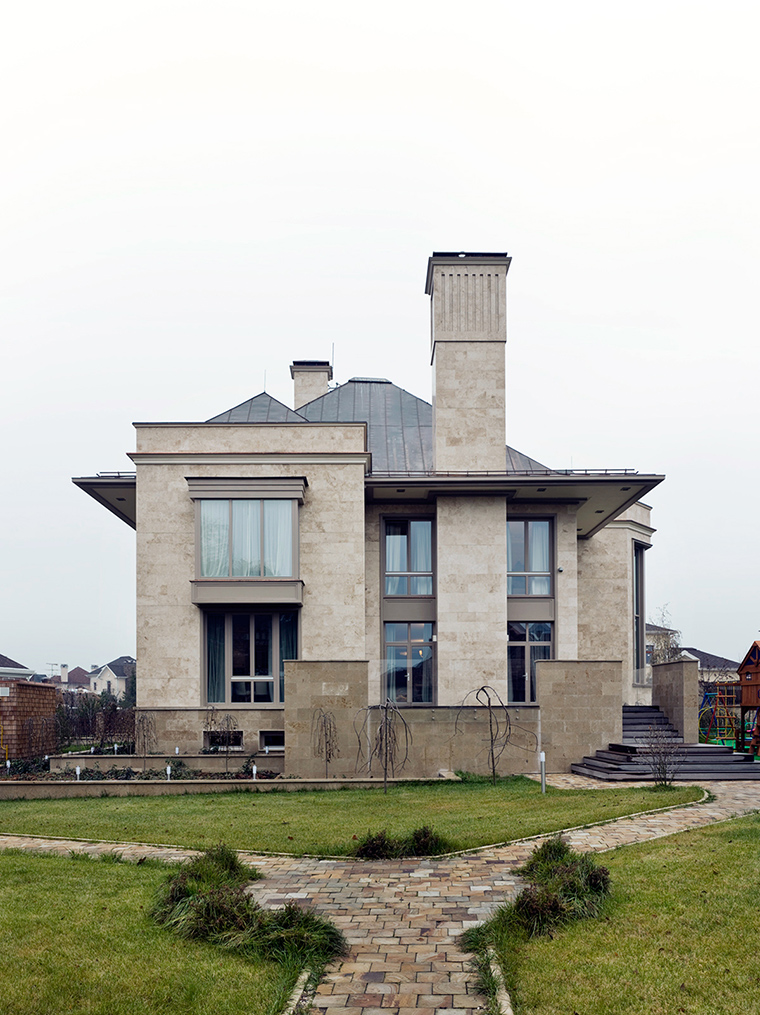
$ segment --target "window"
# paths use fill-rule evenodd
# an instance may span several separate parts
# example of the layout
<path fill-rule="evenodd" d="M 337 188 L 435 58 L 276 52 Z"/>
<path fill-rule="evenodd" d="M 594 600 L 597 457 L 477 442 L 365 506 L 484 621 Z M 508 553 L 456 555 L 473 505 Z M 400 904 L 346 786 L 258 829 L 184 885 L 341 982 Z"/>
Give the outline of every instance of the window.
<path fill-rule="evenodd" d="M 433 596 L 432 541 L 432 520 L 409 520 L 387 519 L 385 523 L 385 541 L 384 545 L 385 569 L 385 596 Z"/>
<path fill-rule="evenodd" d="M 508 595 L 523 596 L 552 596 L 551 565 L 551 524 L 549 520 L 508 520 L 507 545 Z"/>
<path fill-rule="evenodd" d="M 518 622 L 508 622 L 508 690 L 507 699 L 510 704 L 531 704 L 536 702 L 536 662 L 552 658 L 552 624 L 545 622 L 522 623 Z"/>
<path fill-rule="evenodd" d="M 386 695 L 390 700 L 399 704 L 432 704 L 434 679 L 433 654 L 433 623 L 385 623 L 386 679 Z"/>
<path fill-rule="evenodd" d="M 225 703 L 245 705 L 267 705 L 282 704 L 285 699 L 284 662 L 298 657 L 297 631 L 298 627 L 298 612 L 233 611 L 206 613 L 206 695 L 208 703 Z"/>
<path fill-rule="evenodd" d="M 200 501 L 200 577 L 205 578 L 253 578 L 292 577 L 295 573 L 295 501 L 276 499 L 209 499 Z"/>

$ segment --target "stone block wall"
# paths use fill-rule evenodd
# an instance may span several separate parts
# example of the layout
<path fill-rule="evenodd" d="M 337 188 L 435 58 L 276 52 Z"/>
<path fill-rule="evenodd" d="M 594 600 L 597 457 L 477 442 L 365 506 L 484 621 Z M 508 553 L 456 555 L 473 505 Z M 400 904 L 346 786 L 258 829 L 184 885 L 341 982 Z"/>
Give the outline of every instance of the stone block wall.
<path fill-rule="evenodd" d="M 652 665 L 652 704 L 660 708 L 683 737 L 685 743 L 698 743 L 699 684 L 698 665 L 697 659 L 671 662 Z"/>
<path fill-rule="evenodd" d="M 55 687 L 24 681 L 0 680 L 0 688 L 8 688 L 8 695 L 0 695 L 0 726 L 2 730 L 0 761 L 5 762 L 6 756 L 10 760 L 53 754 L 57 746 L 55 719 L 57 696 Z"/>
<path fill-rule="evenodd" d="M 572 764 L 622 738 L 622 716 L 621 693 L 622 661 L 577 661 L 553 660 L 537 662 L 537 680 L 541 711 L 540 746 L 546 755 L 546 768 L 549 773 L 568 772 Z"/>

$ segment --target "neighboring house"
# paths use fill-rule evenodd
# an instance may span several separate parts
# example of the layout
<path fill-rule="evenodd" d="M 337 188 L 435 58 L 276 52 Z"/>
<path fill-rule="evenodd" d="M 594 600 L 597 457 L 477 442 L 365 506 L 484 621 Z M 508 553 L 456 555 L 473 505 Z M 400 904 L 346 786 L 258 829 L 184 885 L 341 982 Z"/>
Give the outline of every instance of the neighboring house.
<path fill-rule="evenodd" d="M 88 673 L 84 668 L 77 666 L 70 670 L 67 664 L 61 664 L 61 670 L 60 675 L 53 675 L 52 680 L 53 685 L 58 689 L 62 691 L 71 691 L 79 693 L 90 692 L 90 678 Z"/>
<path fill-rule="evenodd" d="M 696 659 L 699 666 L 699 676 L 700 686 L 718 683 L 730 683 L 738 680 L 738 674 L 739 662 L 691 647 L 681 647 L 682 658 Z"/>
<path fill-rule="evenodd" d="M 487 684 L 507 702 L 517 731 L 500 764 L 504 771 L 536 771 L 538 748 L 545 750 L 549 771 L 567 770 L 571 762 L 621 736 L 623 703 L 635 700 L 635 677 L 645 666 L 644 556 L 653 532 L 644 498 L 664 477 L 627 470 L 554 470 L 505 445 L 506 254 L 434 254 L 428 265 L 426 291 L 432 302 L 433 406 L 382 378 L 357 377 L 330 389 L 331 364 L 313 359 L 293 362 L 294 409 L 262 393 L 203 422 L 137 423 L 136 474 L 109 473 L 73 481 L 137 531 L 138 708 L 154 717 L 160 748 L 197 752 L 210 738 L 209 706 L 228 715 L 243 749 L 284 746 L 286 774 L 320 774 L 310 727 L 318 706 L 336 714 L 342 753 L 330 771 L 345 775 L 355 771 L 357 710 L 391 700 L 401 709 L 414 738 L 407 774 L 434 775 L 441 768 L 484 769 L 485 710 L 459 707 L 466 695 Z M 558 408 L 558 424 L 572 426 L 572 404 Z"/>
<path fill-rule="evenodd" d="M 129 656 L 122 656 L 101 667 L 93 667 L 88 676 L 90 691 L 99 694 L 105 692 L 112 694 L 117 698 L 123 698 L 126 692 L 128 678 L 134 675 L 136 663 L 135 659 Z"/>
<path fill-rule="evenodd" d="M 20 680 L 31 680 L 34 675 L 34 670 L 25 667 L 20 663 L 4 655 L 0 654 L 0 679 L 5 680 L 11 679 Z"/>

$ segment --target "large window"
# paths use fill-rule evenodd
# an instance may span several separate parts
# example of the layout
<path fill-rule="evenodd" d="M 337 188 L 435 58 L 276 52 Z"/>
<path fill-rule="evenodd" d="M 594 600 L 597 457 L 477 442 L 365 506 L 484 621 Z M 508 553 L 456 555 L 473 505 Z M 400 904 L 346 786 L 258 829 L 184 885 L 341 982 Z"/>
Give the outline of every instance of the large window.
<path fill-rule="evenodd" d="M 200 501 L 200 577 L 205 578 L 256 578 L 291 577 L 295 575 L 295 501 L 274 499 L 209 499 Z"/>
<path fill-rule="evenodd" d="M 433 623 L 385 623 L 386 679 L 386 694 L 389 699 L 399 704 L 433 704 L 434 673 Z"/>
<path fill-rule="evenodd" d="M 551 524 L 549 520 L 508 520 L 507 545 L 508 595 L 521 596 L 552 596 L 551 563 Z"/>
<path fill-rule="evenodd" d="M 386 519 L 385 526 L 384 558 L 385 562 L 385 596 L 433 596 L 433 577 L 432 520 Z"/>
<path fill-rule="evenodd" d="M 206 614 L 206 672 L 207 702 L 214 703 L 261 705 L 283 704 L 285 697 L 284 662 L 298 657 L 298 616 L 296 611 L 272 612 L 259 611 L 255 612 L 237 611 L 233 612 L 210 612 Z"/>
<path fill-rule="evenodd" d="M 536 665 L 538 661 L 552 658 L 552 624 L 545 622 L 522 623 L 518 622 L 508 622 L 508 683 L 507 694 L 508 702 L 512 704 L 531 704 L 536 702 Z"/>

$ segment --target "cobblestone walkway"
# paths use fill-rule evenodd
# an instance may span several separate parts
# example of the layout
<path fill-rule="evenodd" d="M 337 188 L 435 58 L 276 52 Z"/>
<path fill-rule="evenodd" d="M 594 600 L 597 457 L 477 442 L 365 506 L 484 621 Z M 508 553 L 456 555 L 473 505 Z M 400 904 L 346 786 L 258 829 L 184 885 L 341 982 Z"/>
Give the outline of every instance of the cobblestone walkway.
<path fill-rule="evenodd" d="M 471 1015 L 482 1009 L 483 999 L 476 989 L 468 955 L 460 951 L 456 941 L 463 930 L 489 916 L 497 905 L 514 897 L 516 880 L 512 872 L 533 850 L 536 839 L 436 861 L 365 862 L 265 856 L 241 852 L 241 858 L 259 868 L 266 879 L 253 885 L 252 894 L 264 906 L 280 905 L 290 899 L 313 907 L 340 927 L 349 942 L 350 955 L 329 967 L 312 1003 L 318 1015 L 409 1015 L 419 1011 Z M 756 782 L 710 782 L 707 787 L 715 795 L 715 801 L 638 817 L 616 819 L 603 825 L 567 832 L 567 838 L 579 850 L 602 851 L 626 844 L 653 839 L 760 809 L 760 785 Z M 94 854 L 118 850 L 128 861 L 150 856 L 175 861 L 191 855 L 189 851 L 168 847 L 0 835 L 0 847 L 66 854 L 73 850 Z M 548 778 L 550 784 L 564 788 L 601 787 L 599 782 L 571 775 Z"/>

